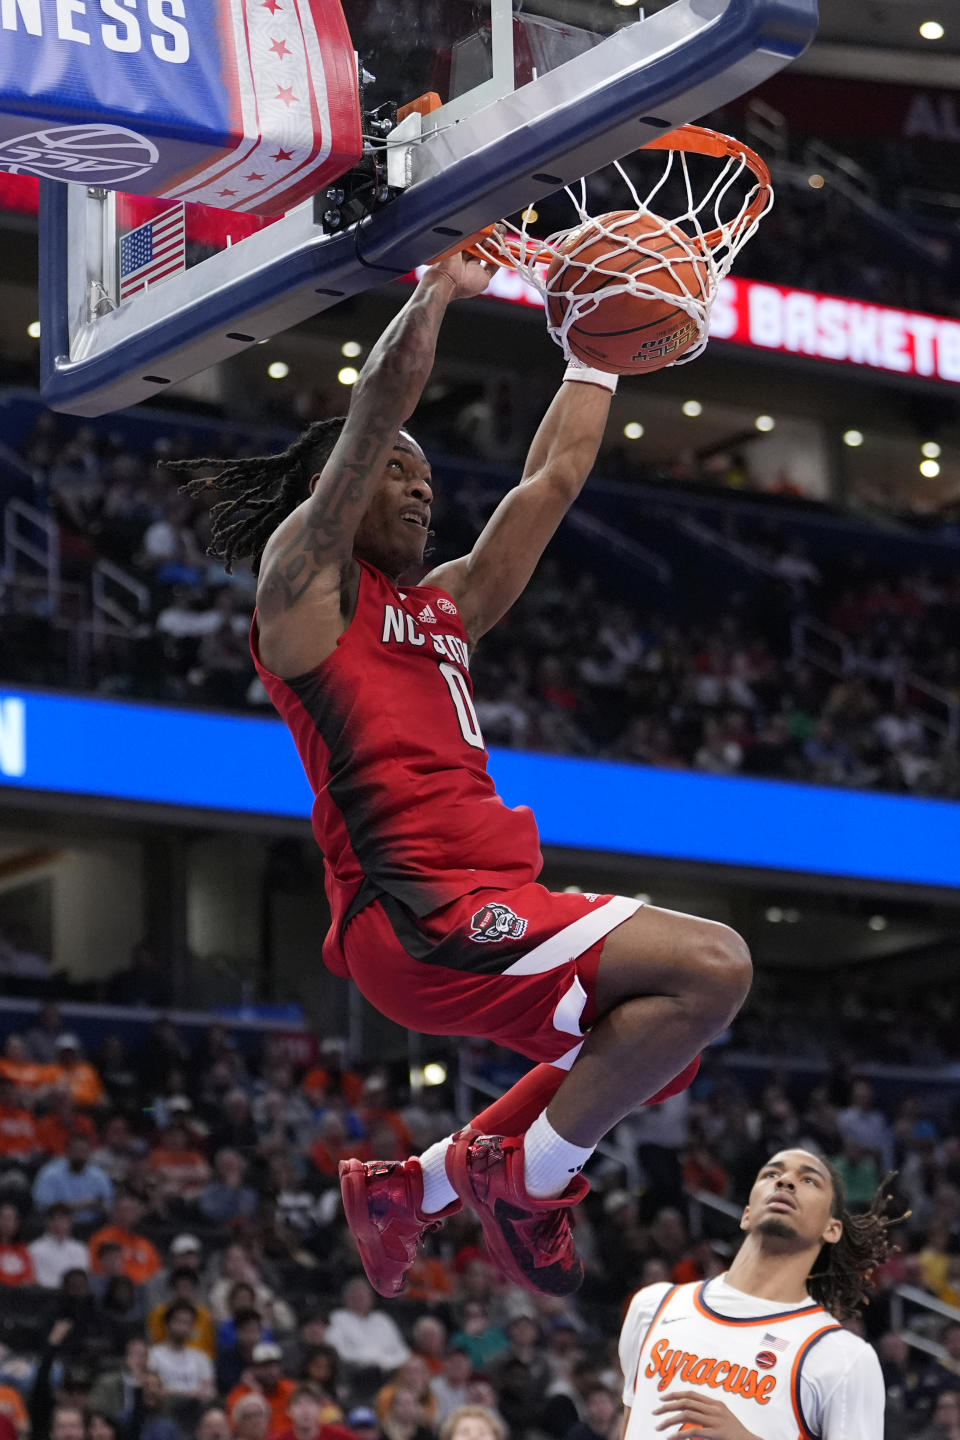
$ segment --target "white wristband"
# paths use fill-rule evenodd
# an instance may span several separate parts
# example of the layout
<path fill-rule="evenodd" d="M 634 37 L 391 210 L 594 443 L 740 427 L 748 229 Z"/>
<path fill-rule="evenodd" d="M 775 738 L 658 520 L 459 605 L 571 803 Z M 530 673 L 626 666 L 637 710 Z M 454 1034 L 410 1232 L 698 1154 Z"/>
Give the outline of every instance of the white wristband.
<path fill-rule="evenodd" d="M 562 380 L 587 383 L 600 386 L 612 393 L 616 392 L 619 376 L 616 374 L 584 366 L 577 362 L 569 362 Z"/>

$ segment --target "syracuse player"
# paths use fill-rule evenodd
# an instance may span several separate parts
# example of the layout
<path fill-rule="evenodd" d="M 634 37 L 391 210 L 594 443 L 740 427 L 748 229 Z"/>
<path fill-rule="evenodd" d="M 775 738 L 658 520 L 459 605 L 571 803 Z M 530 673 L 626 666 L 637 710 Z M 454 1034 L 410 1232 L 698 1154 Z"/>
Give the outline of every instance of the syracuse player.
<path fill-rule="evenodd" d="M 532 443 L 521 482 L 503 499 L 469 553 L 408 585 L 402 578 L 422 571 L 432 496 L 430 463 L 405 426 L 431 374 L 440 324 L 451 300 L 479 295 L 490 280 L 487 266 L 459 254 L 432 265 L 368 357 L 344 420 L 316 422 L 281 455 L 234 461 L 177 462 L 174 469 L 216 471 L 186 486 L 193 496 L 218 490 L 224 498 L 211 509 L 213 549 L 227 564 L 248 557 L 260 576 L 251 642 L 261 680 L 293 735 L 315 795 L 314 831 L 324 853 L 332 921 L 323 957 L 393 1020 L 426 1033 L 482 1035 L 542 1063 L 465 1130 L 407 1162 L 342 1162 L 345 1209 L 371 1283 L 384 1296 L 400 1292 L 424 1231 L 467 1202 L 481 1219 L 492 1256 L 514 1281 L 548 1293 L 567 1294 L 582 1278 L 567 1214 L 588 1188 L 578 1173 L 602 1135 L 639 1104 L 693 1078 L 699 1050 L 727 1025 L 747 994 L 751 966 L 743 939 L 723 925 L 611 896 L 552 894 L 536 883 L 542 864 L 536 824 L 528 808 L 508 809 L 494 790 L 472 701 L 468 651 L 513 605 L 593 466 L 617 378 L 571 365 Z"/>
<path fill-rule="evenodd" d="M 851 1214 L 846 1208 L 841 1177 L 824 1159 L 800 1149 L 777 1153 L 759 1172 L 740 1223 L 747 1237 L 727 1273 L 703 1284 L 652 1284 L 634 1295 L 620 1336 L 620 1359 L 624 1374 L 625 1440 L 646 1440 L 658 1432 L 686 1435 L 689 1440 L 880 1440 L 886 1395 L 878 1358 L 870 1346 L 839 1324 L 865 1299 L 870 1275 L 889 1254 L 883 1196 L 878 1194 L 866 1214 Z"/>

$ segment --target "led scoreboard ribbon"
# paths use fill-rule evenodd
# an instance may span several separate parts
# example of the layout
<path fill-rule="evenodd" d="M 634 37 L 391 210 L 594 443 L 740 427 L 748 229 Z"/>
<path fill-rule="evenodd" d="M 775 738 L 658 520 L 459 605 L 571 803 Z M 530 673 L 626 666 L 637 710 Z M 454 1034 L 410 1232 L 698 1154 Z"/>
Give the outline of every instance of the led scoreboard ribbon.
<path fill-rule="evenodd" d="M 960 803 L 738 777 L 720 777 L 554 755 L 494 749 L 490 758 L 490 774 L 507 805 L 531 805 L 545 845 L 710 864 L 948 888 L 960 888 Z M 0 801 L 23 804 L 23 792 L 52 792 L 200 811 L 308 819 L 313 799 L 288 730 L 275 719 L 8 689 L 0 690 Z"/>

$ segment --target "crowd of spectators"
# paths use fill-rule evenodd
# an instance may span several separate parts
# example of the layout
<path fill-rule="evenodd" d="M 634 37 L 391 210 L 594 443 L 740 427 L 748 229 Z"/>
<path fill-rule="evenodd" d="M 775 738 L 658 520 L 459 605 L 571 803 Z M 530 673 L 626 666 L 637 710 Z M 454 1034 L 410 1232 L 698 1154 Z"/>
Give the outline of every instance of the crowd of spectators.
<path fill-rule="evenodd" d="M 809 970 L 793 975 L 761 968 L 757 974 L 749 1006 L 738 1016 L 735 1028 L 735 1046 L 746 1053 L 770 1057 L 787 1054 L 796 1061 L 830 1067 L 841 1057 L 847 1066 L 876 1065 L 897 1067 L 916 1065 L 920 1056 L 924 1065 L 946 1069 L 956 1062 L 956 1038 L 960 1024 L 960 991 L 954 984 L 905 978 L 902 984 L 894 984 L 888 975 L 880 986 L 875 972 L 842 968 L 819 974 L 813 984 Z"/>
<path fill-rule="evenodd" d="M 498 631 L 495 645 L 480 648 L 474 666 L 478 716 L 489 743 L 593 754 L 658 766 L 955 797 L 960 793 L 960 771 L 955 736 L 936 730 L 910 690 L 909 677 L 929 656 L 929 677 L 958 697 L 954 674 L 960 654 L 943 633 L 915 617 L 958 605 L 955 585 L 947 605 L 945 588 L 931 583 L 929 602 L 918 597 L 916 576 L 908 576 L 897 586 L 867 577 L 862 586 L 850 585 L 834 604 L 822 595 L 828 619 L 850 642 L 855 666 L 848 675 L 833 674 L 791 652 L 787 609 L 780 613 L 755 604 L 727 604 L 710 618 L 684 619 L 650 608 L 643 612 L 609 599 L 588 571 L 570 585 L 548 561 Z M 916 650 L 902 638 L 908 631 L 917 636 Z"/>
<path fill-rule="evenodd" d="M 853 160 L 862 183 L 849 185 L 849 176 L 836 172 L 823 154 L 819 160 L 809 157 L 809 138 L 788 128 L 785 152 L 774 155 L 769 144 L 752 140 L 773 170 L 775 204 L 736 261 L 735 275 L 793 288 L 948 317 L 960 315 L 960 304 L 952 278 L 960 254 L 955 225 L 948 205 L 939 216 L 916 216 L 893 202 L 897 192 L 916 184 L 915 145 L 886 143 L 880 148 L 836 142 L 835 155 Z M 588 178 L 586 210 L 595 215 L 633 205 L 629 193 L 611 166 Z M 575 224 L 575 212 L 562 191 L 538 201 L 537 234 L 545 236 Z M 690 204 L 680 167 L 673 166 L 665 183 L 657 191 L 655 213 L 672 217 L 684 216 Z M 640 152 L 622 162 L 641 196 L 647 195 L 663 173 L 660 155 Z M 694 201 L 707 194 L 718 170 L 716 160 L 689 162 Z M 742 115 L 719 112 L 705 119 L 704 124 L 748 140 L 750 130 Z M 747 185 L 735 185 L 724 204 L 731 211 L 738 205 Z M 937 193 L 936 181 L 930 181 L 929 194 Z"/>
<path fill-rule="evenodd" d="M 722 1274 L 736 1245 L 736 1222 L 690 1205 L 693 1190 L 738 1205 L 768 1152 L 800 1144 L 830 1156 L 843 1174 L 852 1206 L 865 1205 L 891 1165 L 900 1167 L 893 1201 L 900 1247 L 880 1274 L 875 1302 L 847 1323 L 879 1348 L 888 1390 L 888 1440 L 956 1440 L 960 1387 L 960 1321 L 921 1307 L 908 1315 L 918 1346 L 905 1339 L 893 1287 L 906 1283 L 947 1306 L 960 1307 L 960 1114 L 948 1094 L 889 1093 L 881 1105 L 868 1082 L 838 1071 L 814 1086 L 773 1074 L 754 1092 L 743 1088 L 722 1052 L 708 1061 L 694 1090 L 622 1122 L 614 1148 L 591 1161 L 592 1193 L 575 1215 L 587 1280 L 576 1298 L 556 1301 L 506 1287 L 486 1257 L 479 1228 L 465 1211 L 430 1238 L 402 1299 L 383 1305 L 363 1278 L 338 1200 L 337 1161 L 344 1156 L 399 1158 L 423 1149 L 457 1125 L 445 1087 L 405 1092 L 384 1068 L 349 1062 L 338 1041 L 320 1043 L 312 1063 L 294 1065 L 284 1036 L 235 1036 L 216 1023 L 190 1048 L 183 1030 L 160 1018 L 135 1046 L 109 1035 L 90 1059 L 52 1004 L 4 1041 L 0 1070 L 0 1435 L 33 1440 L 505 1440 L 617 1440 L 620 1416 L 616 1338 L 625 1303 L 639 1286 L 668 1278 L 681 1282 Z M 474 1070 L 509 1084 L 516 1058 L 477 1044 L 471 1053 Z"/>
<path fill-rule="evenodd" d="M 899 573 L 851 557 L 824 561 L 770 520 L 752 526 L 728 522 L 724 539 L 755 559 L 767 573 L 738 592 L 718 576 L 722 602 L 702 582 L 691 591 L 681 565 L 668 590 L 641 606 L 602 586 L 586 554 L 573 577 L 557 558 L 544 561 L 525 595 L 476 653 L 474 668 L 478 713 L 488 742 L 729 774 L 738 773 L 951 797 L 960 796 L 960 765 L 954 731 L 945 730 L 949 706 L 960 701 L 960 588 L 955 571 Z M 231 578 L 205 552 L 209 537 L 208 508 L 181 495 L 156 462 L 82 427 L 64 441 L 53 416 L 43 414 L 23 456 L 61 526 L 65 573 L 83 575 L 98 556 L 111 559 L 147 588 L 149 613 L 140 615 L 129 596 L 130 632 L 104 640 L 89 658 L 84 681 L 101 693 L 229 708 L 266 707 L 269 699 L 253 671 L 247 639 L 253 602 L 253 576 L 241 566 Z M 2 614 L 6 679 L 60 685 L 69 672 L 56 631 L 11 589 Z M 469 548 L 483 516 L 440 485 L 435 518 L 439 559 Z M 848 649 L 842 674 L 798 656 L 790 621 L 805 614 L 829 625 Z M 159 441 L 160 456 L 190 452 L 185 436 Z M 918 696 L 912 675 L 939 687 L 941 699 Z M 687 565 L 702 570 L 702 553 L 691 549 Z"/>
<path fill-rule="evenodd" d="M 943 187 L 943 161 L 930 162 L 920 141 L 879 139 L 889 125 L 879 121 L 877 138 L 835 139 L 835 152 L 853 161 L 860 179 L 853 192 L 874 199 L 874 206 L 854 204 L 847 196 L 847 187 L 834 185 L 827 160 L 809 160 L 808 139 L 788 117 L 781 140 L 791 164 L 774 166 L 776 205 L 738 263 L 738 273 L 790 286 L 952 317 L 958 313 L 957 287 L 951 283 L 957 257 L 955 227 L 946 205 L 940 226 L 911 214 L 900 194 L 918 188 L 934 194 Z M 367 66 L 376 76 L 376 101 L 406 95 L 413 86 L 445 93 L 449 78 L 442 56 L 465 37 L 460 18 L 443 6 L 430 6 L 429 20 L 417 27 L 404 23 L 392 8 L 351 0 L 347 10 Z M 590 213 L 600 214 L 631 203 L 611 167 L 589 178 Z M 574 213 L 562 192 L 539 200 L 539 234 L 548 234 L 574 223 Z M 659 158 L 640 153 L 625 162 L 641 194 L 647 194 L 660 172 Z M 715 112 L 700 123 L 748 139 L 749 125 L 738 104 L 729 112 Z M 680 181 L 672 178 L 658 194 L 658 214 L 683 215 L 688 203 Z M 754 142 L 770 163 L 782 158 L 765 141 Z M 811 187 L 807 177 L 826 167 L 828 173 Z M 710 180 L 694 184 L 694 195 L 704 194 Z M 614 29 L 619 17 L 614 13 L 606 22 Z M 716 173 L 716 162 L 710 161 L 709 177 Z M 898 225 L 904 238 L 896 243 Z"/>
<path fill-rule="evenodd" d="M 775 206 L 748 247 L 737 271 L 748 277 L 790 287 L 954 318 L 960 313 L 955 286 L 950 282 L 956 261 L 956 236 L 950 225 L 933 234 L 917 233 L 909 222 L 890 213 L 879 226 L 874 210 L 867 211 L 844 198 L 828 180 L 821 188 L 778 186 Z M 902 226 L 901 244 L 891 237 Z"/>

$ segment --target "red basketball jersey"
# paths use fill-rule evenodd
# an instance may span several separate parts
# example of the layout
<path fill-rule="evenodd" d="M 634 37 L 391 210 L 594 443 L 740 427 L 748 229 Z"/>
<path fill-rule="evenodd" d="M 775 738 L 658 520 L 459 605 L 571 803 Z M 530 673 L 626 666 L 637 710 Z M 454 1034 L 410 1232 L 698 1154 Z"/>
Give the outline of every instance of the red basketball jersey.
<path fill-rule="evenodd" d="M 488 757 L 473 705 L 466 633 L 454 601 L 433 585 L 399 588 L 382 573 L 362 560 L 356 613 L 333 654 L 312 671 L 288 681 L 271 674 L 259 659 L 256 615 L 250 641 L 256 667 L 275 707 L 290 729 L 314 794 L 313 829 L 324 856 L 333 923 L 324 945 L 324 959 L 335 972 L 347 973 L 340 946 L 340 928 L 365 881 L 365 893 L 389 895 L 420 917 L 462 895 L 484 887 L 514 887 L 536 879 L 543 865 L 535 819 L 528 807 L 507 808 L 487 772 Z"/>

